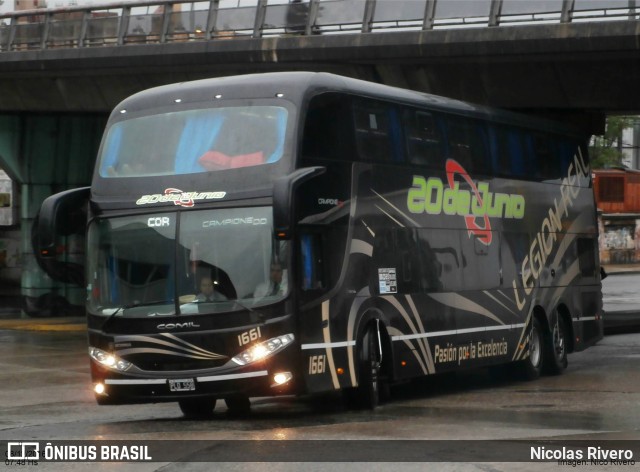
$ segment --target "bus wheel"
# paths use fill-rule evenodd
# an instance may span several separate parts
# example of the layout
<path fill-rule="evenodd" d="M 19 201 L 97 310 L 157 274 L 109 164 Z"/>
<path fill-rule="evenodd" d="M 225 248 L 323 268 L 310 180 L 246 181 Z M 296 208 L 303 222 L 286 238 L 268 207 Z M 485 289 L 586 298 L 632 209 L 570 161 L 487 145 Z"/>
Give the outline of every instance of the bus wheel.
<path fill-rule="evenodd" d="M 522 361 L 523 369 L 522 369 L 525 379 L 530 380 L 536 379 L 540 376 L 542 368 L 543 352 L 543 333 L 540 323 L 537 318 L 533 317 L 532 320 L 532 325 L 529 342 L 529 354 L 527 358 Z"/>
<path fill-rule="evenodd" d="M 208 418 L 212 416 L 217 401 L 216 398 L 206 397 L 204 398 L 188 399 L 178 401 L 180 409 L 186 418 L 194 419 L 201 418 Z"/>
<path fill-rule="evenodd" d="M 234 416 L 245 416 L 249 414 L 251 409 L 250 405 L 250 401 L 248 397 L 243 395 L 233 395 L 225 398 L 224 400 L 230 414 Z"/>
<path fill-rule="evenodd" d="M 556 375 L 561 374 L 568 364 L 567 357 L 566 327 L 564 319 L 559 313 L 556 318 L 556 322 L 550 331 L 545 337 L 544 352 L 544 361 L 545 373 Z"/>
<path fill-rule="evenodd" d="M 359 379 L 355 394 L 358 407 L 373 410 L 378 406 L 380 398 L 380 362 L 378 354 L 377 334 L 373 327 L 370 327 L 365 333 L 360 344 L 358 359 L 359 361 Z"/>

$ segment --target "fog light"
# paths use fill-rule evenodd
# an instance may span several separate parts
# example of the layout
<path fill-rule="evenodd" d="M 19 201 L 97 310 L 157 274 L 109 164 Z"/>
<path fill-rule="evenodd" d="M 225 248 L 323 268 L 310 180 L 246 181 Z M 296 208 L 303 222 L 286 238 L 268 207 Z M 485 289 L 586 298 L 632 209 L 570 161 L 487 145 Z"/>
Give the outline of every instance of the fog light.
<path fill-rule="evenodd" d="M 273 386 L 278 386 L 282 385 L 286 383 L 292 379 L 292 374 L 289 372 L 283 372 L 279 373 L 276 373 L 273 377 L 273 379 L 275 383 Z"/>
<path fill-rule="evenodd" d="M 94 387 L 94 392 L 99 395 L 104 395 L 105 393 L 105 388 L 104 384 L 100 383 L 96 383 Z"/>

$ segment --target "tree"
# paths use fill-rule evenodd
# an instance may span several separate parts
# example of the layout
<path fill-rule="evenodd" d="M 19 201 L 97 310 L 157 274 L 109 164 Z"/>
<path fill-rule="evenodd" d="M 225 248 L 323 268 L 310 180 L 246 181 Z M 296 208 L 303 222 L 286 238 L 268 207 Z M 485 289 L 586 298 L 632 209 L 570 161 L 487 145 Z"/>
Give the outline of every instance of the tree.
<path fill-rule="evenodd" d="M 622 147 L 622 134 L 624 130 L 633 126 L 635 117 L 625 116 L 608 116 L 604 135 L 594 136 L 592 139 L 590 149 L 590 159 L 592 168 L 602 168 L 622 166 L 622 160 L 623 156 Z"/>

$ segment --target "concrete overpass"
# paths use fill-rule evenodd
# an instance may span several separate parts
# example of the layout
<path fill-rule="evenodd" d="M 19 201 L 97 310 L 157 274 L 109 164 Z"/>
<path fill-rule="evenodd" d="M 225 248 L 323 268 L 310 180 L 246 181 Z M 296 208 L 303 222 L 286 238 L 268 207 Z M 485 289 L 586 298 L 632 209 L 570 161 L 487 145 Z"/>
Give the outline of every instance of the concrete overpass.
<path fill-rule="evenodd" d="M 632 0 L 366 0 L 315 0 L 289 5 L 287 0 L 215 0 L 208 2 L 158 0 L 154 2 L 25 12 L 0 16 L 0 66 L 0 112 L 106 112 L 127 95 L 155 85 L 204 77 L 277 70 L 322 70 L 501 107 L 543 112 L 548 110 L 579 113 L 628 112 L 640 109 L 640 0 Z"/>
<path fill-rule="evenodd" d="M 20 213 L 15 226 L 0 231 L 0 253 L 3 239 L 20 246 L 19 291 L 33 301 L 53 291 L 77 302 L 85 296 L 82 290 L 71 293 L 69 288 L 58 288 L 39 272 L 28 249 L 31 222 L 42 199 L 55 191 L 87 184 L 106 114 L 123 98 L 142 89 L 166 83 L 233 74 L 281 70 L 310 70 L 331 72 L 573 122 L 588 134 L 601 131 L 606 113 L 640 113 L 640 0 L 315 0 L 212 0 L 208 1 L 158 0 L 145 2 L 18 12 L 0 15 L 0 164 L 16 183 L 13 200 L 21 199 Z M 6 280 L 7 268 L 0 269 L 0 281 Z"/>

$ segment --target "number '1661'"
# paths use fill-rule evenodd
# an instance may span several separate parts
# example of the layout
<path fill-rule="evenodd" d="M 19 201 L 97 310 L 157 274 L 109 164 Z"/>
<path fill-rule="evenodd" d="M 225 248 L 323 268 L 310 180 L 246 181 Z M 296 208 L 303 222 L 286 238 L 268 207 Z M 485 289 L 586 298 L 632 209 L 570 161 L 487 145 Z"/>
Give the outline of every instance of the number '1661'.
<path fill-rule="evenodd" d="M 319 355 L 315 356 L 309 356 L 309 374 L 311 375 L 324 373 L 326 370 L 326 355 Z"/>
<path fill-rule="evenodd" d="M 261 332 L 260 327 L 256 327 L 237 336 L 240 347 L 241 346 L 245 345 L 260 338 L 261 336 Z"/>

